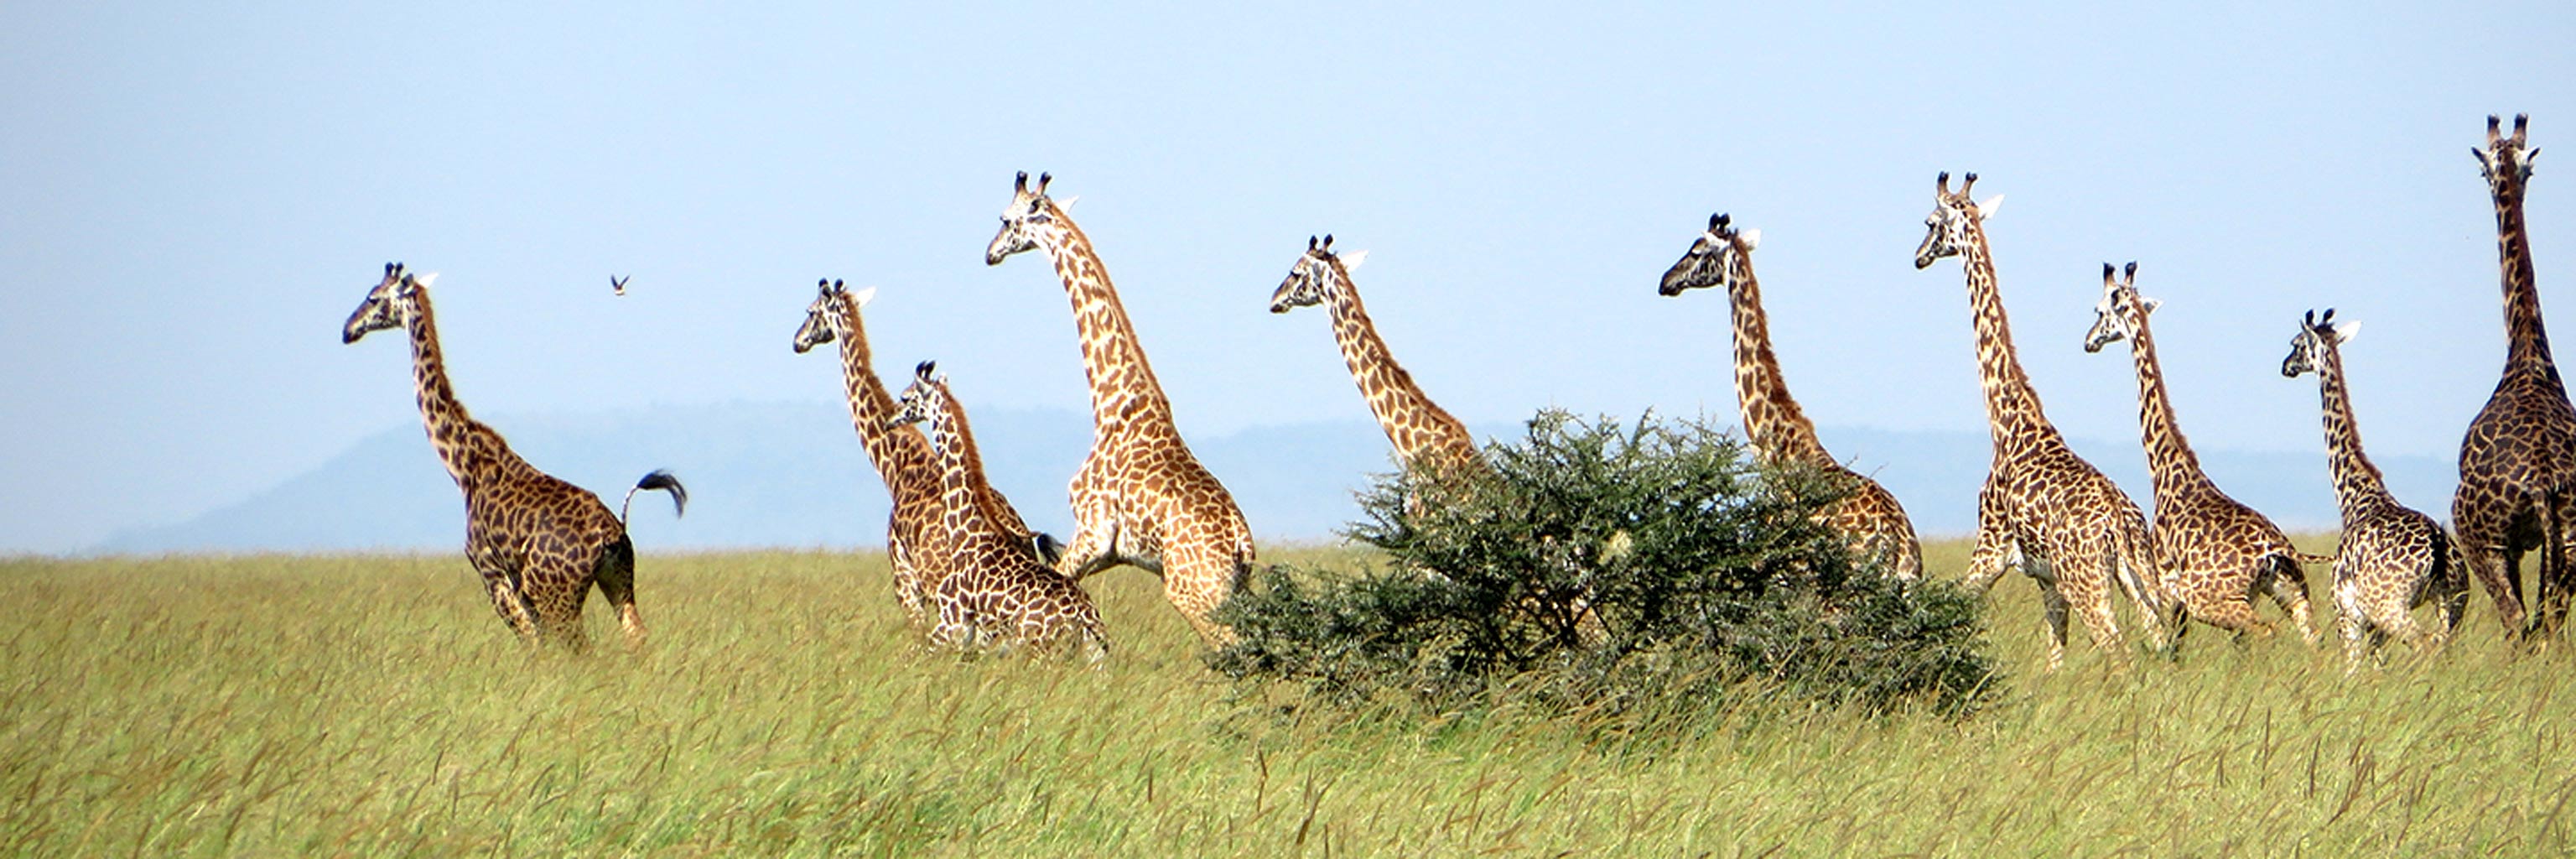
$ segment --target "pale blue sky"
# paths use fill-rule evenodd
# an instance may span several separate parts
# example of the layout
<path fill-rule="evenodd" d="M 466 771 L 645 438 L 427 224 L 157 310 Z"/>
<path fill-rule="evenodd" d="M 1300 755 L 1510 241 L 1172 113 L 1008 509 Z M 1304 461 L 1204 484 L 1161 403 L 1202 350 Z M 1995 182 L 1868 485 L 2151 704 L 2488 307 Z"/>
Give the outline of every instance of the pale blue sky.
<path fill-rule="evenodd" d="M 1910 268 L 1936 171 L 1981 171 L 1980 191 L 2010 196 L 1990 228 L 2023 357 L 2059 425 L 2078 437 L 2133 438 L 2134 394 L 2126 353 L 2082 354 L 2101 261 L 2139 260 L 2181 418 L 2202 448 L 2309 450 L 2319 445 L 2314 384 L 2277 376 L 2299 310 L 2333 304 L 2369 327 L 2347 355 L 2374 451 L 2446 456 L 2491 386 L 2503 352 L 2488 198 L 2469 154 L 2487 113 L 2531 112 L 2534 142 L 2576 163 L 2576 15 L 2566 3 L 2166 7 L 1765 4 L 1749 10 L 1300 4 L 1256 12 L 1191 3 L 1140 11 L 950 3 L 751 11 L 660 4 L 18 4 L 0 13 L 0 402 L 9 427 L 0 456 L 0 551 L 75 549 L 120 526 L 169 521 L 242 497 L 414 416 L 399 340 L 341 346 L 337 327 L 389 259 L 444 273 L 435 290 L 459 392 L 483 416 L 710 402 L 837 401 L 836 368 L 786 348 L 816 276 L 880 286 L 871 332 L 889 365 L 932 356 L 990 406 L 1083 408 L 1086 399 L 1065 300 L 1041 260 L 979 263 L 1015 170 L 1051 171 L 1115 276 L 1187 433 L 1365 415 L 1319 316 L 1271 317 L 1265 300 L 1313 232 L 1373 253 L 1356 278 L 1387 338 L 1432 394 L 1469 420 L 1514 420 L 1543 405 L 1632 416 L 1645 408 L 1733 416 L 1721 299 L 1656 297 L 1654 282 L 1713 210 L 1765 231 L 1758 263 L 1788 381 L 1821 425 L 1980 429 L 1983 425 L 1958 266 Z M 2559 316 L 2576 189 L 2543 157 L 2529 210 L 2545 300 Z M 633 295 L 610 300 L 609 273 L 633 275 Z"/>

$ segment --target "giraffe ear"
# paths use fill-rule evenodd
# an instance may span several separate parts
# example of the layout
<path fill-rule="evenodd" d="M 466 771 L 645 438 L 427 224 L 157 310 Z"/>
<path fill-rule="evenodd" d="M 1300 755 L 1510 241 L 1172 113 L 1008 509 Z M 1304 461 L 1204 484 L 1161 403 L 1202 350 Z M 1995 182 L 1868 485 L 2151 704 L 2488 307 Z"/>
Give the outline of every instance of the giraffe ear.
<path fill-rule="evenodd" d="M 1346 272 L 1359 268 L 1365 261 L 1370 251 L 1364 249 L 1355 251 L 1343 252 L 1336 255 Z"/>
<path fill-rule="evenodd" d="M 2151 314 L 2161 306 L 2161 300 L 2153 297 L 2147 297 L 2142 300 L 2141 305 L 2142 315 L 2147 315 Z"/>
<path fill-rule="evenodd" d="M 1738 237 L 1747 251 L 1757 248 L 1761 238 L 1761 231 L 1757 229 L 1747 229 L 1739 232 Z"/>
<path fill-rule="evenodd" d="M 1978 213 L 1980 220 L 1991 218 L 1999 209 L 2004 198 L 2002 194 L 1997 194 L 1977 204 Z"/>
<path fill-rule="evenodd" d="M 429 287 L 440 274 L 436 272 L 428 272 L 410 276 L 417 286 L 424 287 Z"/>
<path fill-rule="evenodd" d="M 850 299 L 854 307 L 865 307 L 873 298 L 877 291 L 876 287 L 870 285 L 850 294 Z"/>
<path fill-rule="evenodd" d="M 1061 211 L 1068 212 L 1080 199 L 1079 195 L 1074 195 L 1056 201 L 1057 208 Z"/>
<path fill-rule="evenodd" d="M 2335 324 L 2331 326 L 2338 344 L 2346 343 L 2352 340 L 2358 333 L 2361 328 L 2361 322 L 2357 320 L 2346 320 Z"/>

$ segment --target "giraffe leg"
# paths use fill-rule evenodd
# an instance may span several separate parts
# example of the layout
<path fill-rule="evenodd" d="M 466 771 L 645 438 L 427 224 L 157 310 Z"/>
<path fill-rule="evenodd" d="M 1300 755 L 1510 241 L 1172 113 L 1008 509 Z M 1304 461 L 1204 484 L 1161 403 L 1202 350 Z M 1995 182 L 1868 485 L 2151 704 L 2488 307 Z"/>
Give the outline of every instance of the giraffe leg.
<path fill-rule="evenodd" d="M 2433 555 L 2434 565 L 2430 585 L 2440 601 L 2445 640 L 2455 635 L 2470 595 L 2469 577 L 2459 551 L 2459 546 L 2435 527 L 2436 546 Z"/>
<path fill-rule="evenodd" d="M 2534 635 L 2545 638 L 2554 635 L 2563 623 L 2569 607 L 2571 579 L 2565 542 L 2569 536 L 2568 519 L 2576 513 L 2576 493 L 2554 492 L 2543 497 L 2540 510 L 2545 526 L 2542 537 L 2540 570 L 2536 580 Z"/>
<path fill-rule="evenodd" d="M 2043 601 L 2044 617 L 2049 644 L 2046 666 L 2048 671 L 2053 672 L 2061 667 L 2065 650 L 2069 602 L 2066 597 L 2054 584 L 2043 583 L 2041 588 Z"/>
<path fill-rule="evenodd" d="M 1231 546 L 1212 545 L 1205 535 L 1192 534 L 1192 538 L 1168 543 L 1164 581 L 1167 599 L 1192 625 L 1207 645 L 1221 647 L 1235 640 L 1232 631 L 1211 616 L 1240 583 L 1241 574 L 1249 564 L 1238 564 Z"/>
<path fill-rule="evenodd" d="M 522 639 L 530 643 L 536 643 L 540 637 L 540 627 L 535 612 L 516 588 L 511 586 L 510 577 L 486 574 L 485 580 L 496 611 Z"/>
<path fill-rule="evenodd" d="M 2519 585 L 2508 573 L 2506 554 L 2500 546 L 2473 544 L 2464 536 L 2460 538 L 2459 549 L 2465 571 L 2485 589 L 2495 604 L 2498 619 L 2508 636 L 2519 636 L 2524 613 L 2518 593 Z"/>
<path fill-rule="evenodd" d="M 2278 555 L 2266 556 L 2263 562 L 2271 571 L 2260 579 L 2265 593 L 2290 616 L 2306 644 L 2312 647 L 2318 643 L 2319 634 L 2313 623 L 2309 590 L 2304 575 L 2304 570 L 2295 558 Z"/>
<path fill-rule="evenodd" d="M 1978 533 L 1961 583 L 1962 587 L 1981 596 L 1987 593 L 2019 552 L 2005 525 L 2004 512 L 1999 495 L 1990 489 L 1980 492 Z"/>
<path fill-rule="evenodd" d="M 2108 557 L 2096 557 L 2076 562 L 2087 568 L 2060 572 L 2059 586 L 2071 607 L 2078 613 L 2097 648 L 2109 654 L 2116 663 L 2126 665 L 2129 656 L 2112 606 L 2110 577 L 2115 574 L 2109 569 L 2115 561 Z"/>
<path fill-rule="evenodd" d="M 890 513 L 887 541 L 891 581 L 897 599 L 906 616 L 909 628 L 917 634 L 925 632 L 933 623 L 928 598 L 925 594 L 921 574 L 908 541 L 897 533 Z"/>
<path fill-rule="evenodd" d="M 2348 678 L 2360 670 L 2366 654 L 2365 631 L 2367 621 L 2363 606 L 2354 586 L 2337 586 L 2334 595 L 2338 610 L 2337 627 L 2343 641 L 2347 664 L 2345 673 Z M 2343 579 L 2343 575 L 2339 572 L 2336 578 Z"/>
<path fill-rule="evenodd" d="M 1069 492 L 1076 523 L 1074 538 L 1063 550 L 1056 567 L 1067 577 L 1077 581 L 1121 563 L 1117 550 L 1119 517 L 1116 496 L 1103 489 L 1091 463 L 1102 460 L 1096 455 L 1075 478 Z"/>
<path fill-rule="evenodd" d="M 646 639 L 646 631 L 636 604 L 634 584 L 634 554 L 630 542 L 623 538 L 604 552 L 597 566 L 596 581 L 602 595 L 617 612 L 620 628 L 630 649 L 643 647 Z"/>
<path fill-rule="evenodd" d="M 2402 596 L 2392 596 L 2386 600 L 2378 615 L 2384 619 L 2380 626 L 2390 635 L 2419 653 L 2429 651 L 2440 644 L 2440 633 L 2426 630 L 2415 621 Z"/>

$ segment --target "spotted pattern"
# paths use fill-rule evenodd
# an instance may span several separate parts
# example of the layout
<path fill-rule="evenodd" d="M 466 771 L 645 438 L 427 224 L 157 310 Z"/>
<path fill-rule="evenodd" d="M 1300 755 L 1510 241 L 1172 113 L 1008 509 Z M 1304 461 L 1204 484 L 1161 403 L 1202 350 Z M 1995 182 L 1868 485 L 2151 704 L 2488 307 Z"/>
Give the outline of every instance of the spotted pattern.
<path fill-rule="evenodd" d="M 2325 437 L 2341 516 L 2341 540 L 2334 563 L 2334 597 L 2339 610 L 2338 627 L 2345 644 L 2348 674 L 2359 669 L 2380 639 L 2392 636 L 2420 649 L 2438 648 L 2456 629 L 2468 597 L 2469 583 L 2459 547 L 2430 516 L 2401 505 L 2386 488 L 2381 473 L 2365 455 L 2350 400 L 2339 349 L 2355 332 L 2355 323 L 2334 324 L 2330 309 L 2321 320 L 2312 311 L 2301 326 L 2281 369 L 2286 378 L 2313 372 L 2319 375 Z M 2426 630 L 2415 623 L 2410 610 L 2429 601 L 2438 601 L 2443 621 L 2440 629 Z"/>
<path fill-rule="evenodd" d="M 839 343 L 845 391 L 854 430 L 891 499 L 886 538 L 894 591 L 915 632 L 927 635 L 936 623 L 927 594 L 946 574 L 945 559 L 951 555 L 940 520 L 943 508 L 939 473 L 927 440 L 919 428 L 894 422 L 898 404 L 874 370 L 862 312 L 874 289 L 850 292 L 840 280 L 822 280 L 791 345 L 799 355 L 825 343 Z M 988 517 L 1034 552 L 1053 540 L 1031 531 L 1006 499 L 996 493 L 986 496 Z"/>
<path fill-rule="evenodd" d="M 1929 233 L 1915 255 L 1918 269 L 1951 254 L 1962 256 L 1975 329 L 1980 374 L 1994 445 L 1994 461 L 1979 498 L 1979 528 L 1963 583 L 1973 590 L 1985 591 L 2010 567 L 2018 567 L 2040 587 L 2050 638 L 2048 665 L 2052 670 L 2062 664 L 2068 611 L 2078 611 L 2097 645 L 2122 662 L 2128 658 L 2110 596 L 2116 588 L 2144 608 L 2151 636 L 2157 633 L 2166 600 L 2148 577 L 2154 575 L 2153 544 L 2143 515 L 2119 488 L 2071 450 L 2048 418 L 2017 359 L 1982 223 L 1995 203 L 1978 204 L 1969 199 L 1975 175 L 1954 193 L 1944 172 L 1936 186 L 1936 208 L 1926 222 Z"/>
<path fill-rule="evenodd" d="M 1075 582 L 1050 569 L 1028 551 L 1025 535 L 1008 530 L 989 514 L 999 503 L 999 493 L 987 481 L 965 412 L 943 377 L 933 377 L 933 366 L 925 361 L 901 397 L 897 420 L 909 424 L 927 421 L 942 491 L 941 525 L 949 573 L 930 590 L 938 617 L 930 638 L 936 645 L 961 650 L 1018 650 L 1049 655 L 1077 649 L 1094 664 L 1106 659 L 1109 645 L 1106 629 L 1092 601 Z"/>
<path fill-rule="evenodd" d="M 2096 354 L 2113 341 L 2129 341 L 2139 390 L 2141 434 L 2154 483 L 2154 516 L 2151 525 L 2160 573 L 2158 583 L 2187 618 L 2241 634 L 2271 635 L 2272 624 L 2258 615 L 2252 598 L 2263 593 L 2289 615 L 2304 640 L 2313 646 L 2317 639 L 2302 562 L 2331 560 L 2298 551 L 2272 521 L 2222 492 L 2202 469 L 2173 411 L 2149 322 L 2158 302 L 2142 297 L 2133 284 L 2137 265 L 2130 263 L 2123 278 L 2108 263 L 2104 267 L 2104 293 L 2083 346 Z M 2176 616 L 2172 632 L 2179 639 L 2191 626 Z"/>
<path fill-rule="evenodd" d="M 1208 643 L 1224 643 L 1232 634 L 1209 616 L 1248 574 L 1256 556 L 1250 529 L 1227 489 L 1198 462 L 1176 429 L 1170 408 L 1105 269 L 1085 235 L 1046 194 L 1046 176 L 1032 189 L 1022 173 L 996 236 L 987 249 L 986 262 L 996 265 L 1012 254 L 1036 249 L 1048 255 L 1071 302 L 1094 409 L 1095 442 L 1067 489 L 1078 530 L 1057 567 L 1076 580 L 1121 564 L 1137 566 L 1163 576 L 1166 597 Z"/>
<path fill-rule="evenodd" d="M 1768 335 L 1766 315 L 1750 257 L 1758 241 L 1759 231 L 1739 231 L 1726 214 L 1716 214 L 1682 257 L 1663 275 L 1658 292 L 1674 297 L 1692 288 L 1724 287 L 1730 299 L 1735 388 L 1748 440 L 1770 461 L 1802 463 L 1852 487 L 1850 493 L 1820 514 L 1830 526 L 1843 533 L 1857 555 L 1884 563 L 1892 574 L 1909 580 L 1921 575 L 1920 543 L 1903 508 L 1886 488 L 1837 462 L 1824 448 L 1813 426 L 1787 388 Z"/>
<path fill-rule="evenodd" d="M 594 584 L 618 613 L 619 624 L 630 645 L 642 645 L 646 632 L 634 599 L 634 550 L 622 521 L 592 493 L 535 469 L 512 451 L 497 431 L 471 418 L 450 385 L 438 339 L 427 276 L 414 276 L 398 264 L 387 264 L 385 275 L 344 325 L 344 342 L 353 343 L 372 331 L 403 327 L 410 337 L 417 400 L 432 447 L 465 496 L 467 516 L 466 559 L 478 571 L 496 612 L 522 637 L 581 649 L 588 643 L 580 615 Z M 650 474 L 637 488 L 664 488 L 684 499 L 674 480 L 665 485 Z"/>
<path fill-rule="evenodd" d="M 2512 135 L 2502 135 L 2498 117 L 2489 116 L 2486 147 L 2472 149 L 2490 189 L 2496 219 L 2508 349 L 2507 362 L 2498 385 L 2463 437 L 2459 463 L 2460 481 L 2452 504 L 2452 519 L 2466 564 L 2496 604 L 2499 620 L 2509 634 L 2548 636 L 2564 621 L 2576 574 L 2569 566 L 2566 543 L 2576 537 L 2576 417 L 2552 357 L 2541 312 L 2524 215 L 2524 197 L 2536 150 L 2527 148 L 2527 117 L 2517 115 Z M 2526 606 L 2519 568 L 2523 554 L 2538 548 L 2542 555 L 2537 581 L 2537 611 Z"/>
<path fill-rule="evenodd" d="M 1377 331 L 1350 277 L 1350 265 L 1332 249 L 1330 236 L 1320 242 L 1310 237 L 1308 248 L 1273 294 L 1270 311 L 1280 315 L 1299 307 L 1323 305 L 1329 312 L 1334 336 L 1356 384 L 1406 468 L 1429 474 L 1483 475 L 1491 472 L 1465 425 L 1431 399 L 1395 359 Z"/>

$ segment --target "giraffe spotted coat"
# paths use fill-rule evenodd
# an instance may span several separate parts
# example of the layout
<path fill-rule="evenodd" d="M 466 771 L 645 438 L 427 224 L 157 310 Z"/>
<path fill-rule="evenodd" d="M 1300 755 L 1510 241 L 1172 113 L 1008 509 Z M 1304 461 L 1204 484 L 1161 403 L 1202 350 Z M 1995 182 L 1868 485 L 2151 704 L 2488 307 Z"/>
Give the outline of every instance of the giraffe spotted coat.
<path fill-rule="evenodd" d="M 496 430 L 470 417 L 449 383 L 428 290 L 433 274 L 415 275 L 390 262 L 382 278 L 343 325 L 343 343 L 354 343 L 372 331 L 403 327 L 410 338 L 417 401 L 432 447 L 466 499 L 468 561 L 479 573 L 496 612 L 524 639 L 552 641 L 577 650 L 587 644 L 581 611 L 594 584 L 618 613 L 620 627 L 631 645 L 641 645 L 646 633 L 634 595 L 634 550 L 621 514 L 612 514 L 594 494 L 538 470 L 514 453 Z M 683 510 L 686 490 L 665 472 L 655 471 L 637 483 L 635 490 L 666 490 Z"/>
<path fill-rule="evenodd" d="M 930 638 L 939 646 L 963 650 L 1004 649 L 1051 655 L 1078 648 L 1091 663 L 1106 659 L 1109 645 L 1106 629 L 1092 601 L 1076 583 L 1044 565 L 1028 551 L 1025 536 L 1005 529 L 989 512 L 1002 503 L 986 478 L 964 409 L 952 396 L 944 377 L 934 377 L 934 365 L 925 361 L 901 396 L 897 421 L 908 425 L 927 421 L 942 492 L 941 524 L 947 574 L 929 590 L 938 620 Z"/>

